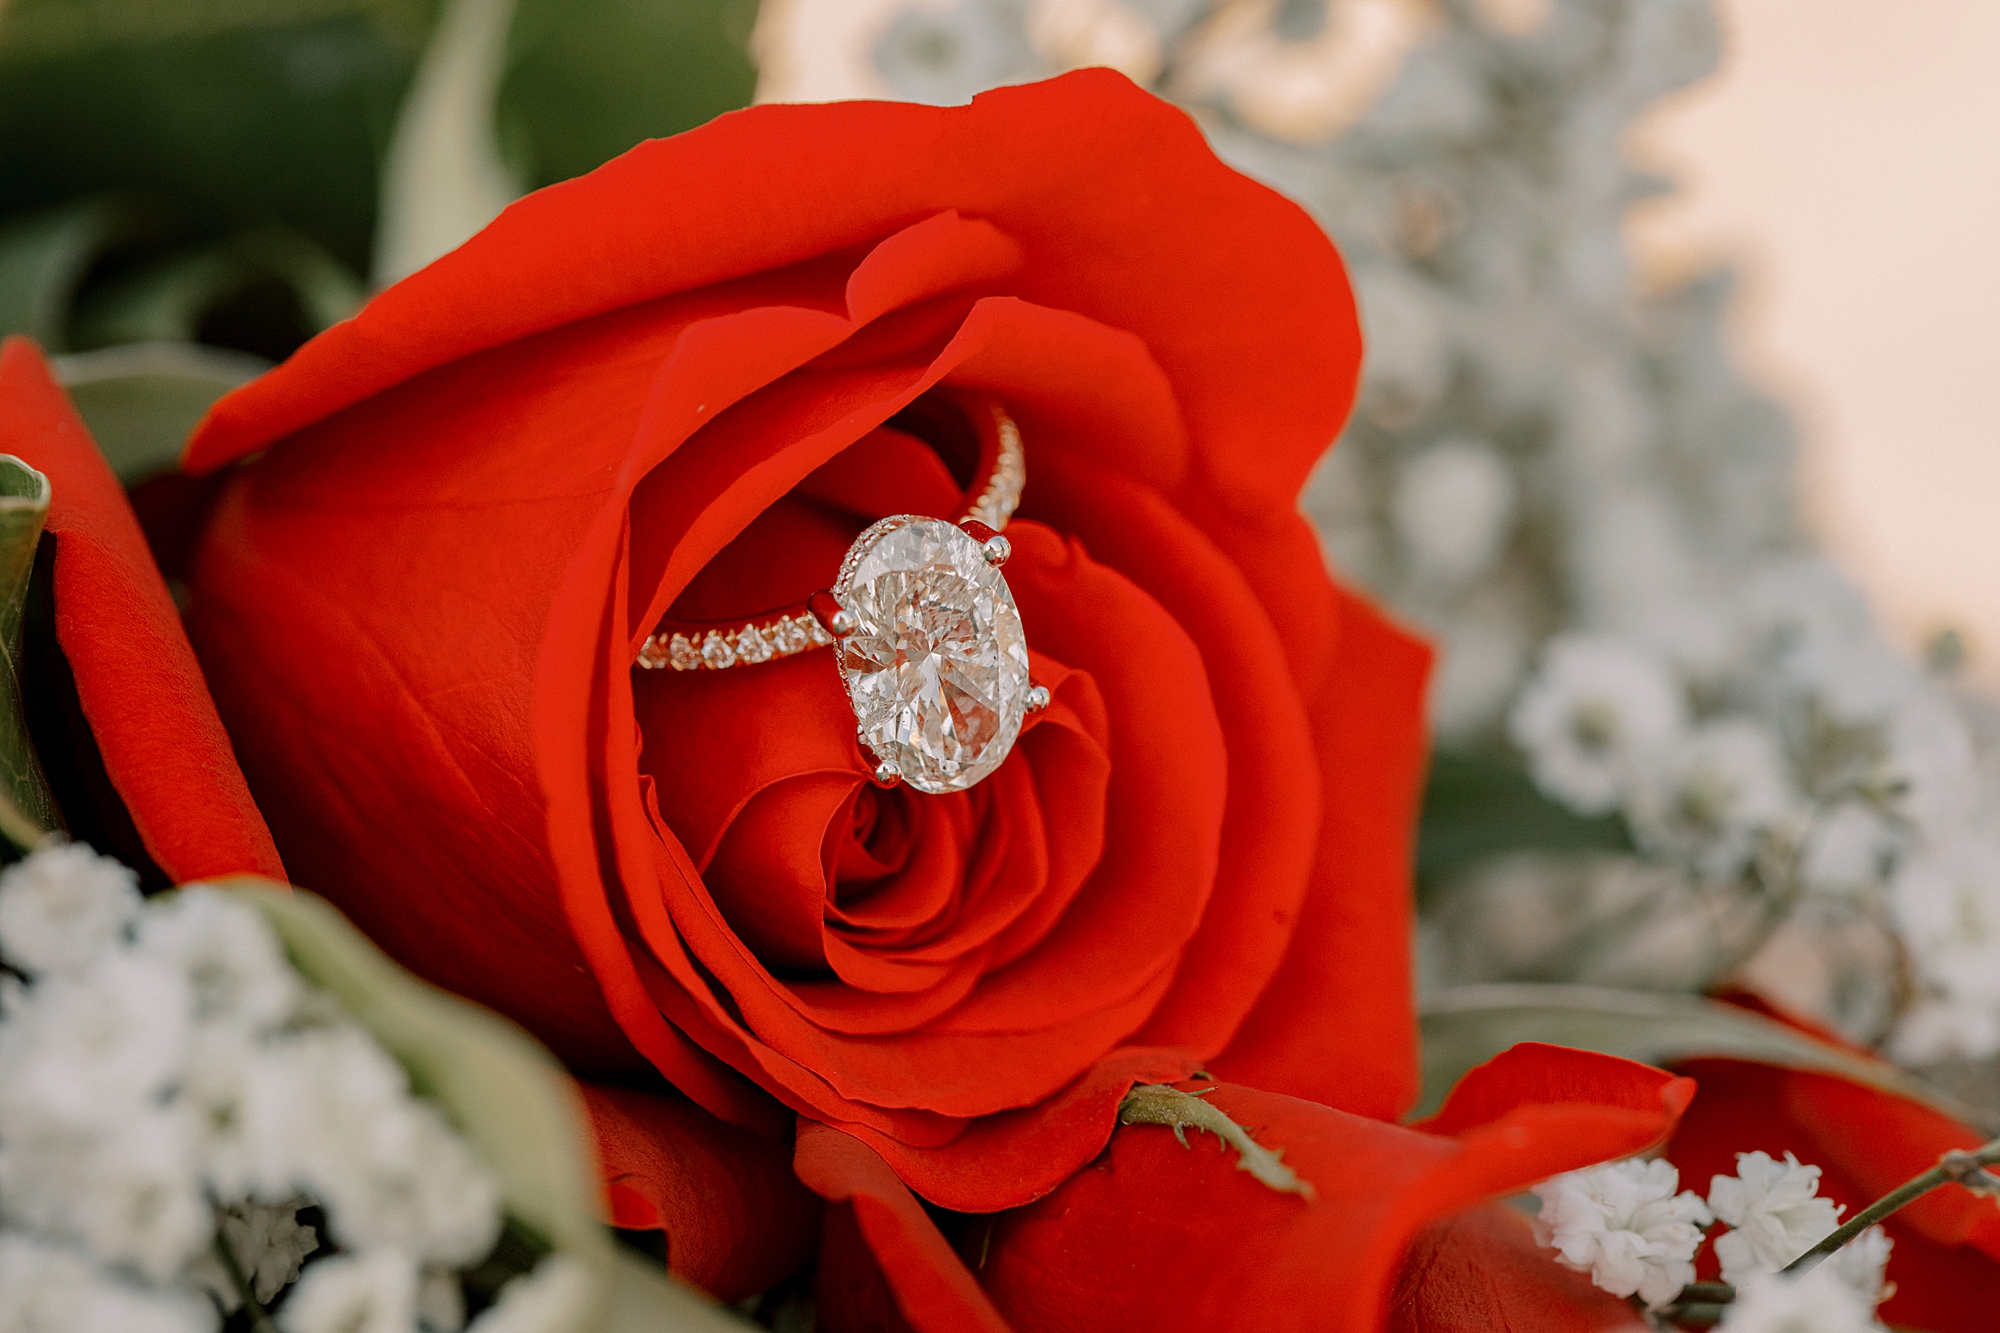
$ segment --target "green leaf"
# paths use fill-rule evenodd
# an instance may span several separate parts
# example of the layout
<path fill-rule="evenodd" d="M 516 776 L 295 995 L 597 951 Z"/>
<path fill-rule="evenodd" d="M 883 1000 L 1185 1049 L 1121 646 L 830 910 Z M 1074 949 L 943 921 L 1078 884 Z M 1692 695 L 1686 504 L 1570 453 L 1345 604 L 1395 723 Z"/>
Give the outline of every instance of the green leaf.
<path fill-rule="evenodd" d="M 111 233 L 111 208 L 102 200 L 90 200 L 9 220 L 0 230 L 0 335 L 25 333 L 46 348 L 59 349 L 67 345 L 69 304 L 89 265 Z"/>
<path fill-rule="evenodd" d="M 647 138 L 676 134 L 750 102 L 756 77 L 746 51 L 757 8 L 755 0 L 682 0 L 668 5 L 654 0 L 519 0 L 510 42 L 509 70 L 499 97 L 499 126 L 510 157 L 523 161 L 528 185 L 542 185 L 588 172 Z"/>
<path fill-rule="evenodd" d="M 730 1330 L 746 1327 L 697 1293 L 617 1247 L 595 1214 L 599 1185 L 583 1109 L 569 1076 L 548 1052 L 525 1033 L 490 1011 L 420 981 L 387 958 L 331 905 L 310 893 L 251 877 L 235 877 L 218 885 L 241 894 L 268 918 L 300 972 L 335 995 L 350 1014 L 409 1069 L 415 1090 L 436 1100 L 497 1173 L 509 1216 L 590 1270 L 597 1298 L 585 1309 L 572 1311 L 561 1333 Z"/>
<path fill-rule="evenodd" d="M 1772 1019 L 1700 996 L 1563 985 L 1499 984 L 1451 988 L 1425 997 L 1421 1005 L 1423 1093 L 1415 1118 L 1433 1114 L 1464 1073 L 1519 1042 L 1534 1041 L 1602 1052 L 1664 1067 L 1703 1057 L 1738 1059 L 1830 1074 L 1915 1100 L 1989 1133 L 2000 1132 L 2000 1115 L 1952 1098 L 1893 1065 L 1821 1041 Z"/>
<path fill-rule="evenodd" d="M 1509 757 L 1434 751 L 1423 801 L 1418 840 L 1418 879 L 1425 891 L 1444 878 L 1494 854 L 1517 850 L 1633 850 L 1629 834 L 1619 816 L 1581 817 L 1541 794 L 1519 762 Z"/>
<path fill-rule="evenodd" d="M 30 577 L 52 496 L 49 478 L 13 455 L 0 455 L 0 647 L 0 781 L 0 833 L 19 850 L 29 850 L 48 832 L 63 829 L 60 813 L 29 735 L 20 679 L 24 610 Z"/>
<path fill-rule="evenodd" d="M 299 233 L 274 225 L 239 233 L 216 243 L 179 251 L 93 288 L 78 306 L 72 330 L 74 345 L 89 347 L 145 342 L 193 342 L 212 313 L 259 282 L 280 285 L 296 304 L 298 321 L 306 333 L 315 333 L 356 312 L 366 295 L 359 281 L 321 248 Z"/>
<path fill-rule="evenodd" d="M 495 105 L 505 58 L 515 0 L 449 0 L 401 109 L 384 168 L 372 276 L 378 287 L 394 282 L 457 247 L 486 225 L 523 190 L 501 159 L 495 129 Z"/>
<path fill-rule="evenodd" d="M 26 0 L 9 0 L 0 29 L 0 216 L 108 191 L 144 198 L 162 244 L 185 245 L 276 222 L 310 237 L 355 273 L 365 270 L 376 209 L 378 165 L 406 85 L 433 23 L 438 0 Z"/>
<path fill-rule="evenodd" d="M 174 470 L 187 435 L 216 398 L 260 374 L 266 363 L 247 355 L 185 343 L 140 343 L 55 358 L 55 370 L 121 483 L 129 487 L 160 473 Z"/>

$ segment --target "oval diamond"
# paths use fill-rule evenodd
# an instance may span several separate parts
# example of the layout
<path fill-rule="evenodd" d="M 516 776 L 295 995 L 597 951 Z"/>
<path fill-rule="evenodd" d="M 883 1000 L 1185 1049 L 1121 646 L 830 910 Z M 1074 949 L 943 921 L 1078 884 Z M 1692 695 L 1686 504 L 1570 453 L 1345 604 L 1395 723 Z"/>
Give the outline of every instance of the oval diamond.
<path fill-rule="evenodd" d="M 1007 756 L 1021 727 L 1030 685 L 1028 655 L 1018 610 L 1004 577 L 987 561 L 979 543 L 953 524 L 932 518 L 900 514 L 877 522 L 859 536 L 849 551 L 831 592 L 857 620 L 857 630 L 839 641 L 836 658 L 857 719 L 859 738 L 880 759 L 895 763 L 910 786 L 929 794 L 964 790 L 991 773 Z"/>

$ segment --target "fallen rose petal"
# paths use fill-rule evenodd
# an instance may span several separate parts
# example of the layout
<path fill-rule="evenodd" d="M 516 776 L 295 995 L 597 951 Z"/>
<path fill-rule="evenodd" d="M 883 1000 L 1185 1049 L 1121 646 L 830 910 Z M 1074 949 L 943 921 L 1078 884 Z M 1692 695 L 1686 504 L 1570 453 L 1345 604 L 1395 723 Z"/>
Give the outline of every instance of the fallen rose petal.
<path fill-rule="evenodd" d="M 0 344 L 0 451 L 13 454 L 50 477 L 52 496 L 45 532 L 54 542 L 52 590 L 55 651 L 38 657 L 31 641 L 23 685 L 33 733 L 73 836 L 133 864 L 150 881 L 176 883 L 243 872 L 283 880 L 286 874 L 260 812 L 251 798 L 172 600 L 119 484 L 32 342 L 16 336 Z"/>
<path fill-rule="evenodd" d="M 821 1204 L 793 1175 L 789 1138 L 771 1139 L 719 1121 L 682 1097 L 600 1084 L 579 1084 L 594 1134 L 610 1224 L 623 1230 L 662 1231 L 668 1268 L 727 1304 L 774 1286 L 804 1263 L 817 1240 Z"/>

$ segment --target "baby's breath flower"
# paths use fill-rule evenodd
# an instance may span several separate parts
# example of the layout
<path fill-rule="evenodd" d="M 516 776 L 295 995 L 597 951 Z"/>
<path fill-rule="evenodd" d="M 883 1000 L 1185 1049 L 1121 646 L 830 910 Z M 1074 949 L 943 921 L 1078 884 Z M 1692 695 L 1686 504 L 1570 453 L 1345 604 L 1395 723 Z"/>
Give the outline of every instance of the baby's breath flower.
<path fill-rule="evenodd" d="M 99 1271 L 78 1254 L 17 1233 L 0 1233 L 0 1333 L 199 1333 L 214 1333 L 219 1324 L 214 1310 L 206 1302 L 185 1294 L 140 1289 Z"/>
<path fill-rule="evenodd" d="M 116 1124 L 135 1108 L 164 1093 L 177 1074 L 189 1033 L 191 1002 L 185 981 L 175 970 L 120 950 L 106 955 L 75 975 L 53 976 L 32 988 L 29 999 L 0 1032 L 0 1061 L 8 1075 L 0 1089 L 0 1116 L 10 1119 L 21 1113 L 50 1116 L 82 1123 Z"/>
<path fill-rule="evenodd" d="M 1665 746 L 1680 732 L 1684 705 L 1672 676 L 1660 660 L 1618 638 L 1573 632 L 1550 640 L 1539 673 L 1520 697 L 1509 720 L 1510 735 L 1527 754 L 1534 780 L 1543 791 L 1584 814 L 1599 814 L 1613 810 L 1624 794 L 1637 757 Z"/>
<path fill-rule="evenodd" d="M 591 1284 L 588 1272 L 580 1262 L 561 1254 L 546 1256 L 528 1275 L 510 1281 L 502 1288 L 497 1302 L 473 1321 L 466 1333 L 550 1333 L 561 1329 L 590 1296 Z"/>
<path fill-rule="evenodd" d="M 1638 770 L 1628 810 L 1643 845 L 1716 881 L 1734 878 L 1750 860 L 1759 835 L 1783 825 L 1795 807 L 1782 749 L 1768 727 L 1749 718 L 1731 718 L 1704 724 Z"/>
<path fill-rule="evenodd" d="M 126 867 L 78 843 L 44 847 L 0 873 L 0 958 L 29 974 L 61 973 L 82 967 L 120 939 L 141 908 L 136 875 Z"/>
<path fill-rule="evenodd" d="M 1712 1215 L 1697 1194 L 1677 1191 L 1678 1171 L 1670 1162 L 1633 1159 L 1566 1173 L 1533 1188 L 1542 1205 L 1534 1227 L 1542 1244 L 1556 1248 L 1560 1264 L 1589 1275 L 1597 1286 L 1619 1297 L 1638 1295 L 1649 1306 L 1665 1305 L 1694 1278 L 1693 1259 Z"/>
<path fill-rule="evenodd" d="M 337 1256 L 309 1265 L 276 1316 L 283 1333 L 410 1333 L 415 1327 L 418 1266 L 408 1254 L 390 1250 L 380 1250 L 361 1254 Z"/>
<path fill-rule="evenodd" d="M 1871 1316 L 1872 1306 L 1846 1284 L 1825 1271 L 1825 1265 L 1797 1277 L 1776 1273 L 1752 1273 L 1738 1286 L 1736 1299 L 1731 1303 L 1720 1326 L 1727 1333 L 1882 1333 Z"/>
<path fill-rule="evenodd" d="M 253 908 L 199 884 L 183 889 L 169 901 L 152 905 L 137 928 L 136 951 L 176 969 L 186 977 L 198 1023 L 236 1025 L 255 1032 L 284 1022 L 298 1002 L 302 987 L 266 920 Z"/>
<path fill-rule="evenodd" d="M 1870 1227 L 1822 1262 L 1821 1267 L 1847 1285 L 1867 1301 L 1871 1308 L 1893 1294 L 1894 1286 L 1886 1281 L 1886 1268 L 1894 1244 L 1880 1225 Z"/>
<path fill-rule="evenodd" d="M 491 1174 L 431 1105 L 409 1097 L 405 1071 L 362 1031 L 349 1025 L 306 1034 L 285 1043 L 280 1056 L 288 1065 L 282 1076 L 292 1107 L 293 1133 L 301 1149 L 293 1186 L 325 1204 L 334 1235 L 358 1247 L 397 1246 L 432 1262 L 463 1266 L 482 1257 L 496 1241 L 501 1224 L 498 1187 Z"/>
<path fill-rule="evenodd" d="M 1737 1154 L 1738 1176 L 1714 1176 L 1707 1202 L 1717 1218 L 1733 1228 L 1718 1238 L 1715 1246 L 1724 1281 L 1735 1284 L 1754 1273 L 1778 1272 L 1837 1228 L 1841 1209 L 1830 1200 L 1817 1196 L 1820 1167 L 1801 1165 L 1789 1151 L 1781 1163 L 1761 1151 Z"/>

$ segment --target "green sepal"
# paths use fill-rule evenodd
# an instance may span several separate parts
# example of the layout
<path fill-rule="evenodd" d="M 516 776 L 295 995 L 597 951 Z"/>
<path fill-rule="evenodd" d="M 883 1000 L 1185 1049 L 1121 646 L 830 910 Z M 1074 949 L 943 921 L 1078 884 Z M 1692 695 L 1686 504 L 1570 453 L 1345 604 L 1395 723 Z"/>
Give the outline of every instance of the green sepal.
<path fill-rule="evenodd" d="M 49 478 L 13 455 L 0 455 L 0 646 L 0 768 L 0 832 L 17 850 L 28 851 L 48 833 L 63 830 L 63 820 L 28 731 L 27 705 L 22 693 L 23 615 L 29 583 L 52 496 Z"/>

